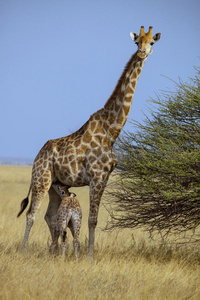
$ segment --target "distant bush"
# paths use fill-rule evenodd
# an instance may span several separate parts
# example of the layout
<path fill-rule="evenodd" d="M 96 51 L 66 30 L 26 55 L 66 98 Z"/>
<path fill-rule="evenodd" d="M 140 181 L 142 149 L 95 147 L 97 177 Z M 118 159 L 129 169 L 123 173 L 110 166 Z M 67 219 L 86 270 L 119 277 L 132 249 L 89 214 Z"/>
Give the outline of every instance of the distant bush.
<path fill-rule="evenodd" d="M 107 225 L 107 229 L 120 228 L 133 228 L 137 226 L 142 227 L 151 232 L 157 231 L 165 234 L 172 231 L 178 233 L 196 228 L 200 223 L 200 75 L 200 70 L 196 68 L 196 75 L 187 83 L 180 82 L 175 84 L 175 91 L 171 92 L 164 92 L 155 99 L 149 99 L 153 107 L 150 112 L 150 118 L 146 117 L 144 124 L 133 122 L 134 129 L 133 132 L 125 132 L 118 142 L 116 148 L 119 161 L 117 168 L 117 183 L 114 190 L 109 191 L 109 202 L 112 204 L 110 209 L 111 220 Z"/>

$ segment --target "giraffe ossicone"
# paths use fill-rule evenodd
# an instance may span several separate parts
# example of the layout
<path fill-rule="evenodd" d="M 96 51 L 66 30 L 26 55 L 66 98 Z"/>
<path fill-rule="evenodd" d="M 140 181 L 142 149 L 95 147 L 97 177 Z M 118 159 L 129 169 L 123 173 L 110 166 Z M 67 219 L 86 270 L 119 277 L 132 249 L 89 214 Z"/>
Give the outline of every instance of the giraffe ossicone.
<path fill-rule="evenodd" d="M 68 187 L 78 187 L 88 185 L 90 189 L 90 206 L 88 222 L 89 232 L 89 256 L 93 256 L 95 228 L 96 228 L 100 201 L 109 177 L 117 164 L 117 160 L 113 150 L 113 145 L 126 122 L 131 106 L 136 84 L 146 59 L 152 52 L 152 45 L 160 39 L 161 33 L 152 36 L 152 26 L 146 34 L 142 25 L 139 35 L 132 33 L 131 37 L 138 47 L 137 51 L 133 54 L 126 66 L 112 94 L 105 104 L 103 108 L 93 114 L 83 126 L 73 134 L 60 138 L 48 141 L 39 152 L 35 159 L 33 164 L 31 184 L 32 194 L 31 204 L 27 212 L 26 228 L 22 245 L 22 249 L 24 249 L 28 240 L 29 234 L 37 212 L 43 199 L 47 192 L 49 192 L 49 205 L 45 217 L 53 239 L 55 226 L 56 214 L 61 202 L 61 198 L 53 189 L 52 184 L 58 181 Z M 28 205 L 28 197 L 22 201 L 21 208 L 18 217 Z"/>

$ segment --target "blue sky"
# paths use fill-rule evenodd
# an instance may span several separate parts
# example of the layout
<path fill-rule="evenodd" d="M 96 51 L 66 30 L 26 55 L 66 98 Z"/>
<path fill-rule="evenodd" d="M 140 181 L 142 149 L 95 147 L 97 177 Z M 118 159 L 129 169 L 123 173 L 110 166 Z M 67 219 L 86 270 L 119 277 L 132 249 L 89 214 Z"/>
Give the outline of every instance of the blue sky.
<path fill-rule="evenodd" d="M 133 119 L 142 122 L 148 106 L 147 100 L 162 90 L 173 89 L 173 83 L 162 75 L 177 81 L 179 77 L 185 80 L 195 74 L 193 66 L 199 66 L 200 48 L 200 0 L 170 0 L 166 1 L 156 0 L 131 1 L 127 0 L 103 0 L 99 1 L 91 0 L 84 1 L 70 0 L 0 0 L 0 99 L 1 103 L 0 116 L 0 157 L 34 158 L 40 149 L 47 140 L 67 135 L 81 127 L 94 112 L 102 107 L 112 92 L 128 60 L 136 50 L 136 46 L 130 38 L 130 30 L 138 33 L 142 24 L 147 32 L 149 25 L 153 26 L 153 33 L 162 32 L 161 40 L 154 45 L 153 53 L 148 57 L 138 82 L 130 114 L 124 130 L 132 130 L 129 121 Z"/>

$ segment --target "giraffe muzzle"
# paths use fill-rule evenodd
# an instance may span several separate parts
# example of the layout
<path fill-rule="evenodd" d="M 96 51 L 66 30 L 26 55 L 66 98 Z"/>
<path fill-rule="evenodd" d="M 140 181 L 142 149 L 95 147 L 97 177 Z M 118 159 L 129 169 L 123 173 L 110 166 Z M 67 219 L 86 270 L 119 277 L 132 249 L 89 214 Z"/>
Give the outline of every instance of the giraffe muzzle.
<path fill-rule="evenodd" d="M 138 50 L 138 56 L 143 59 L 147 57 L 148 55 L 146 52 L 146 50 Z"/>

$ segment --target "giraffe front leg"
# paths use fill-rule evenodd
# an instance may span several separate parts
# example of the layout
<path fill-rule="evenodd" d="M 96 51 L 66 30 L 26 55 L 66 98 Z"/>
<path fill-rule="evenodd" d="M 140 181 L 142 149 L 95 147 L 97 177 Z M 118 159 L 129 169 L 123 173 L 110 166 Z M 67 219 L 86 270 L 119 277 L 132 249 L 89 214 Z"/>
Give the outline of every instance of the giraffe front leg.
<path fill-rule="evenodd" d="M 49 191 L 49 203 L 45 216 L 45 221 L 46 221 L 49 228 L 51 234 L 52 240 L 52 242 L 54 238 L 54 234 L 57 220 L 56 220 L 58 208 L 59 208 L 61 202 L 61 198 L 60 197 L 55 191 L 52 187 L 51 187 Z M 58 243 L 56 247 L 54 249 L 58 248 Z"/>
<path fill-rule="evenodd" d="M 101 198 L 107 182 L 107 180 L 103 180 L 105 181 L 92 181 L 90 184 L 90 208 L 88 221 L 89 231 L 89 258 L 93 258 L 94 252 L 94 245 L 95 233 L 95 229 L 97 224 L 99 207 Z"/>
<path fill-rule="evenodd" d="M 56 225 L 55 227 L 52 239 L 52 244 L 50 246 L 50 252 L 51 254 L 55 253 L 58 248 L 58 241 L 60 233 L 58 228 L 57 227 Z"/>

